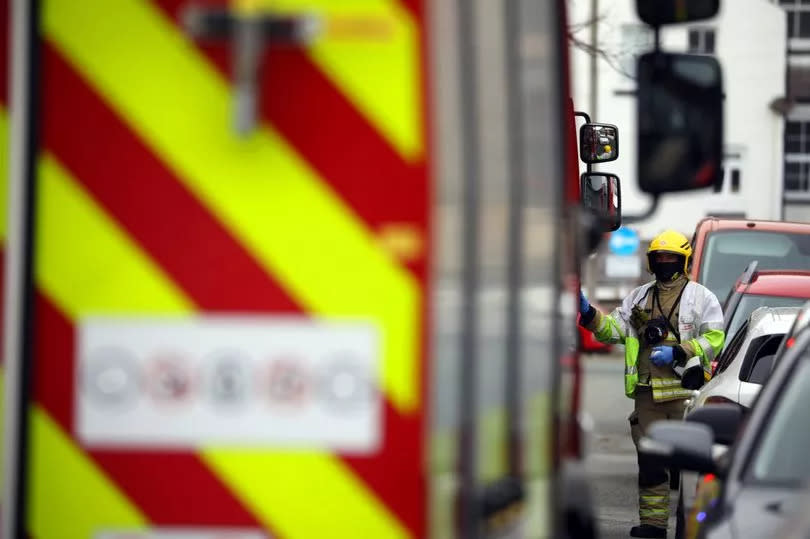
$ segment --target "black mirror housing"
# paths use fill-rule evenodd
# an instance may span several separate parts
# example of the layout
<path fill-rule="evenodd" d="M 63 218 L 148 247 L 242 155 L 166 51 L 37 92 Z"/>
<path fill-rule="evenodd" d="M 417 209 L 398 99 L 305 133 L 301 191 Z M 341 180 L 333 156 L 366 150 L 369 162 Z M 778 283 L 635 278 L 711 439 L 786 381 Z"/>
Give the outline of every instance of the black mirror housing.
<path fill-rule="evenodd" d="M 638 61 L 638 92 L 637 107 L 638 129 L 638 185 L 643 192 L 655 195 L 666 193 L 710 187 L 721 179 L 723 151 L 723 95 L 722 72 L 717 60 L 710 56 L 653 52 L 642 55 Z"/>
<path fill-rule="evenodd" d="M 621 225 L 621 188 L 619 178 L 614 174 L 598 172 L 585 172 L 580 179 L 580 196 L 582 205 L 585 210 L 593 215 L 595 219 L 593 225 L 602 233 L 617 230 Z"/>
<path fill-rule="evenodd" d="M 579 133 L 580 135 L 579 147 L 581 160 L 588 164 L 594 164 L 608 162 L 616 160 L 619 155 L 619 133 L 618 129 L 615 125 L 595 123 L 586 123 L 580 127 Z"/>
<path fill-rule="evenodd" d="M 656 27 L 668 24 L 688 22 L 707 19 L 715 16 L 719 9 L 719 0 L 673 0 L 636 0 L 636 10 L 640 19 L 648 25 Z"/>
<path fill-rule="evenodd" d="M 685 421 L 692 423 L 697 423 L 702 424 L 710 428 L 713 434 L 715 443 L 726 445 L 731 445 L 735 440 L 744 419 L 743 408 L 736 404 L 708 404 L 696 409 L 686 416 Z"/>
<path fill-rule="evenodd" d="M 712 453 L 713 434 L 710 428 L 703 424 L 669 420 L 654 422 L 650 427 L 646 436 L 641 439 L 639 446 L 640 452 L 646 457 L 654 460 L 663 466 L 671 467 L 703 473 L 717 473 L 718 468 L 714 461 Z"/>

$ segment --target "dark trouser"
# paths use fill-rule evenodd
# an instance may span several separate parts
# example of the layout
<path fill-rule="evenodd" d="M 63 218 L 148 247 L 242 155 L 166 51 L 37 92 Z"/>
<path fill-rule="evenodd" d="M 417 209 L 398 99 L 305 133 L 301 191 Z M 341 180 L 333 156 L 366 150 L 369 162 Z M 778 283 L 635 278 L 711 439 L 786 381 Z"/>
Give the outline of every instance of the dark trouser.
<path fill-rule="evenodd" d="M 651 462 L 638 453 L 639 474 L 638 478 L 639 494 L 639 511 L 640 523 L 666 528 L 669 515 L 669 473 L 667 469 Z M 629 418 L 632 439 L 637 449 L 640 439 L 647 431 L 651 423 L 658 420 L 671 419 L 679 420 L 683 418 L 684 404 L 684 399 L 657 403 L 653 401 L 652 392 L 644 387 L 636 390 L 634 411 Z"/>

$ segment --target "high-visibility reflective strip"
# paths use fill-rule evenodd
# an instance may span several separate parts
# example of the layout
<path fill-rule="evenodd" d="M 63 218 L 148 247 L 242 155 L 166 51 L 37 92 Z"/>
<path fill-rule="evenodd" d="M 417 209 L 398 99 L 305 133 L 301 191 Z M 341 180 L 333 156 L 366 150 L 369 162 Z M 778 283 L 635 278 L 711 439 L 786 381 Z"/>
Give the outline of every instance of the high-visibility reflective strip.
<path fill-rule="evenodd" d="M 680 380 L 676 378 L 652 378 L 652 386 L 655 388 L 664 388 L 676 386 L 680 386 L 681 384 Z"/>
<path fill-rule="evenodd" d="M 682 398 L 687 398 L 692 395 L 692 391 L 687 389 L 675 390 L 663 390 L 653 389 L 653 397 L 654 401 L 658 402 L 666 400 L 674 400 Z"/>
<path fill-rule="evenodd" d="M 642 503 L 649 504 L 663 503 L 668 501 L 668 497 L 660 495 L 643 495 L 639 497 L 639 498 Z"/>
<path fill-rule="evenodd" d="M 314 62 L 406 159 L 413 161 L 421 157 L 423 147 L 421 117 L 420 31 L 408 10 L 395 0 L 260 0 L 275 12 L 302 14 L 316 13 L 323 18 L 323 29 L 306 49 Z"/>
<path fill-rule="evenodd" d="M 36 275 L 38 283 L 59 308 L 74 319 L 83 314 L 188 313 L 193 307 L 192 303 L 174 284 L 152 260 L 147 257 L 113 221 L 103 213 L 52 156 L 46 155 L 41 160 L 39 166 L 41 182 L 39 191 L 38 210 Z"/>
<path fill-rule="evenodd" d="M 352 539 L 362 537 L 397 538 L 410 536 L 407 530 L 364 486 L 342 463 L 327 454 L 318 452 L 281 452 L 273 453 L 245 450 L 210 449 L 203 452 L 203 458 L 237 494 L 240 499 L 261 519 L 269 523 L 283 536 L 293 538 L 328 537 Z"/>
<path fill-rule="evenodd" d="M 380 324 L 384 337 L 383 387 L 397 410 L 412 412 L 419 404 L 418 348 L 420 300 L 418 283 L 378 246 L 370 232 L 276 134 L 264 129 L 245 141 L 229 132 L 231 105 L 228 87 L 177 30 L 154 7 L 132 0 L 123 0 L 113 3 L 100 0 L 53 0 L 45 4 L 44 23 L 48 37 L 94 85 L 126 121 L 268 270 L 309 310 L 321 315 L 340 317 L 367 317 Z"/>
<path fill-rule="evenodd" d="M 28 521 L 30 534 L 38 539 L 87 539 L 106 529 L 139 531 L 147 526 L 146 518 L 117 488 L 104 474 L 38 406 L 31 410 L 30 501 Z"/>
<path fill-rule="evenodd" d="M 664 509 L 660 508 L 644 508 L 639 511 L 640 516 L 644 517 L 645 516 L 654 516 L 667 515 L 668 517 L 669 511 L 668 507 Z"/>
<path fill-rule="evenodd" d="M 721 320 L 721 322 L 706 322 L 700 325 L 699 330 L 700 335 L 708 331 L 713 330 L 724 330 L 724 324 Z"/>

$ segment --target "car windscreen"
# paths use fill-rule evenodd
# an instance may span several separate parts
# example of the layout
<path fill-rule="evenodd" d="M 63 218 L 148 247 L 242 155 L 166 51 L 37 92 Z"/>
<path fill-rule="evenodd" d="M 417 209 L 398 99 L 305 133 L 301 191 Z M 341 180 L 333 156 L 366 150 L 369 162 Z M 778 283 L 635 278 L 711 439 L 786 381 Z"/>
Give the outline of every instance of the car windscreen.
<path fill-rule="evenodd" d="M 798 298 L 750 294 L 745 294 L 742 297 L 728 325 L 726 332 L 725 342 L 730 342 L 733 337 L 754 310 L 763 306 L 776 308 L 777 307 L 787 307 L 800 306 L 807 302 L 807 298 Z"/>
<path fill-rule="evenodd" d="M 737 278 L 752 260 L 758 260 L 758 270 L 775 269 L 810 269 L 810 234 L 794 234 L 768 231 L 748 230 L 718 231 L 709 235 L 702 260 L 699 278 L 701 283 L 711 290 L 721 302 L 724 301 Z"/>
<path fill-rule="evenodd" d="M 807 414 L 810 409 L 810 361 L 806 357 L 800 361 L 777 403 L 761 435 L 759 447 L 755 454 L 750 473 L 753 480 L 771 483 L 792 483 L 803 482 L 810 478 L 810 460 L 807 455 L 810 448 L 810 429 L 807 422 Z"/>

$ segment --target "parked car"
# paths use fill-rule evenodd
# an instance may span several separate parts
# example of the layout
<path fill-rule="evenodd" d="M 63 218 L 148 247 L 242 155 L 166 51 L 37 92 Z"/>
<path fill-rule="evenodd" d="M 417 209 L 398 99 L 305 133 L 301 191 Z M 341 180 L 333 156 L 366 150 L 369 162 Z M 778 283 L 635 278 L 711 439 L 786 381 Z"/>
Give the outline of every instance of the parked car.
<path fill-rule="evenodd" d="M 700 389 L 694 397 L 686 401 L 685 416 L 696 409 L 711 403 L 727 403 L 747 408 L 753 403 L 760 389 L 770 375 L 773 360 L 784 337 L 789 331 L 801 307 L 761 307 L 754 310 L 719 356 L 716 372 L 709 382 Z M 682 471 L 678 490 L 677 529 L 682 529 L 684 525 L 683 519 L 696 504 L 699 477 L 695 472 Z M 728 449 L 727 445 L 717 443 L 713 450 L 718 458 Z"/>
<path fill-rule="evenodd" d="M 785 307 L 800 306 L 810 299 L 810 271 L 804 270 L 762 270 L 757 260 L 752 262 L 739 277 L 723 305 L 723 310 L 725 321 L 726 343 L 730 343 L 735 334 L 755 309 L 765 306 L 772 307 Z"/>
<path fill-rule="evenodd" d="M 693 252 L 690 271 L 691 278 L 709 288 L 721 302 L 727 297 L 736 278 L 753 259 L 759 260 L 759 269 L 810 269 L 810 223 L 735 219 L 708 217 L 698 223 L 692 237 Z"/>
<path fill-rule="evenodd" d="M 786 345 L 768 381 L 750 412 L 745 415 L 741 406 L 730 404 L 709 404 L 690 413 L 684 421 L 666 421 L 654 423 L 640 445 L 643 452 L 663 465 L 705 474 L 700 483 L 695 506 L 685 519 L 685 537 L 694 537 L 743 539 L 774 536 L 803 506 L 795 502 L 803 492 L 810 477 L 810 429 L 807 422 L 807 412 L 810 408 L 810 325 L 800 322 L 800 329 L 790 336 L 793 343 Z M 719 457 L 713 454 L 713 443 L 718 442 L 726 444 L 734 441 L 733 449 Z"/>
<path fill-rule="evenodd" d="M 785 335 L 790 329 L 801 307 L 760 307 L 753 311 L 718 357 L 717 367 L 713 376 L 698 392 L 696 396 L 687 400 L 686 413 L 709 402 L 725 402 L 738 404 L 744 407 L 750 407 L 762 386 L 770 374 L 775 355 Z"/>

